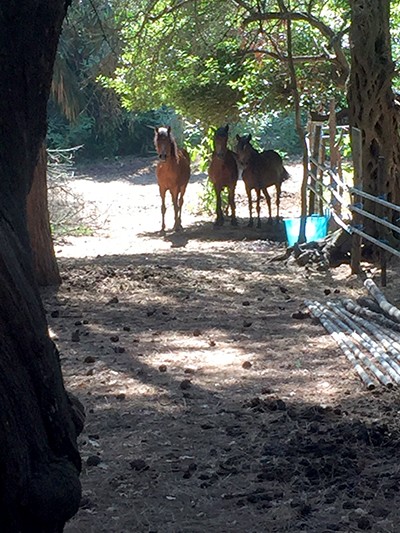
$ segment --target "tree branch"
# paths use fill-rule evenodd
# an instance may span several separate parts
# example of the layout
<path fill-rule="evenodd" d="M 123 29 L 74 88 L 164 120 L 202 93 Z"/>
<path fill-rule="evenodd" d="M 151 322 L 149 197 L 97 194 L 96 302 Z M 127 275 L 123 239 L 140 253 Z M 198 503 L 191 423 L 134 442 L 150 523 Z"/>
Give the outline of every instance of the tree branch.
<path fill-rule="evenodd" d="M 245 52 L 245 54 L 262 54 L 276 60 L 286 62 L 290 61 L 288 55 L 284 55 L 280 53 L 258 48 L 252 48 Z M 292 59 L 295 64 L 304 63 L 316 63 L 334 59 L 326 54 L 321 54 L 317 56 L 294 56 Z"/>
<path fill-rule="evenodd" d="M 339 33 L 335 33 L 332 29 L 321 20 L 308 13 L 302 12 L 291 12 L 287 10 L 280 12 L 254 12 L 247 3 L 241 0 L 235 0 L 236 4 L 249 11 L 249 15 L 243 20 L 243 24 L 247 25 L 253 22 L 272 21 L 271 20 L 304 22 L 317 29 L 328 41 L 336 57 L 330 59 L 336 62 L 341 72 L 340 79 L 347 79 L 350 71 L 350 67 L 341 45 L 342 36 L 348 31 L 348 28 L 342 29 Z"/>

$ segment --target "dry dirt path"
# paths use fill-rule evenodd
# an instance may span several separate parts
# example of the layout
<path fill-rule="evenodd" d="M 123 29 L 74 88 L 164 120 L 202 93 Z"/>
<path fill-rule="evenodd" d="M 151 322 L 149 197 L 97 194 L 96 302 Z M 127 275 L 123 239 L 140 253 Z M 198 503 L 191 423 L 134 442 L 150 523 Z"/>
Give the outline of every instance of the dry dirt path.
<path fill-rule="evenodd" d="M 396 458 L 399 446 L 397 417 L 399 406 L 397 391 L 366 392 L 343 356 L 321 326 L 311 321 L 291 318 L 306 297 L 326 300 L 327 293 L 354 296 L 363 290 L 345 266 L 327 273 L 269 261 L 284 245 L 266 238 L 274 235 L 264 222 L 261 231 L 244 227 L 247 213 L 241 181 L 238 187 L 240 228 L 213 229 L 211 217 L 198 214 L 198 197 L 205 176 L 195 175 L 188 188 L 183 216 L 184 232 L 160 237 L 160 205 L 152 161 L 126 161 L 81 169 L 69 185 L 85 198 L 88 210 L 96 212 L 98 229 L 93 237 L 70 238 L 56 247 L 64 284 L 56 293 L 43 294 L 49 322 L 59 345 L 66 384 L 84 403 L 88 419 L 79 441 L 83 461 L 81 509 L 64 530 L 69 533 L 218 533 L 309 532 L 315 533 L 367 531 L 398 533 L 400 471 Z M 301 168 L 288 164 L 292 177 L 283 187 L 283 215 L 296 215 Z M 167 213 L 168 225 L 172 225 L 171 207 Z M 284 237 L 280 226 L 274 236 Z"/>

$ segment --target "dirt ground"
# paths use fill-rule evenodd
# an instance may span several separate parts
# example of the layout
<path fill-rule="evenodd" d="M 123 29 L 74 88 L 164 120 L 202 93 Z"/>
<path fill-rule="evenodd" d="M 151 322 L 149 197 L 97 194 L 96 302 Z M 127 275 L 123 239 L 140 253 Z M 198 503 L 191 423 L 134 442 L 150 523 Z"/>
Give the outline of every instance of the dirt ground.
<path fill-rule="evenodd" d="M 400 532 L 399 395 L 397 389 L 367 391 L 334 341 L 316 321 L 292 318 L 308 297 L 323 302 L 334 295 L 354 297 L 365 293 L 361 281 L 351 275 L 347 265 L 326 272 L 270 260 L 285 249 L 282 224 L 254 229 L 247 228 L 243 183 L 238 184 L 239 227 L 213 228 L 213 217 L 199 213 L 199 198 L 205 175 L 194 174 L 188 188 L 182 218 L 184 232 L 160 236 L 161 214 L 153 160 L 124 160 L 79 168 L 68 185 L 85 200 L 88 215 L 95 216 L 97 226 L 94 236 L 67 238 L 55 246 L 64 284 L 54 293 L 45 290 L 43 296 L 50 326 L 60 351 L 66 387 L 79 397 L 86 409 L 86 424 L 79 441 L 83 464 L 81 479 L 83 494 L 80 511 L 65 527 L 67 533 L 217 533 L 309 532 L 316 533 L 369 531 L 383 533 Z M 283 184 L 283 217 L 298 215 L 298 194 L 302 171 L 299 165 L 286 164 L 292 178 Z M 393 304 L 399 299 L 391 265 L 388 288 Z M 167 227 L 172 227 L 172 208 L 167 209 Z"/>

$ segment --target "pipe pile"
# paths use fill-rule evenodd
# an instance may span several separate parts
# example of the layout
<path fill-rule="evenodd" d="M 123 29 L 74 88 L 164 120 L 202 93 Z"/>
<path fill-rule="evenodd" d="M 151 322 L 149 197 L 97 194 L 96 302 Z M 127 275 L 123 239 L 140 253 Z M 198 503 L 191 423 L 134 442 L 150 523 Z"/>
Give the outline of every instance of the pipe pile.
<path fill-rule="evenodd" d="M 337 343 L 366 387 L 371 390 L 380 384 L 390 388 L 396 385 L 400 385 L 400 337 L 398 317 L 400 317 L 400 310 L 389 304 L 381 292 L 377 290 L 369 283 L 367 289 L 375 297 L 386 315 L 375 313 L 360 306 L 352 300 L 346 299 L 331 300 L 323 304 L 316 301 L 306 300 L 305 304 L 313 315 L 323 326 Z"/>

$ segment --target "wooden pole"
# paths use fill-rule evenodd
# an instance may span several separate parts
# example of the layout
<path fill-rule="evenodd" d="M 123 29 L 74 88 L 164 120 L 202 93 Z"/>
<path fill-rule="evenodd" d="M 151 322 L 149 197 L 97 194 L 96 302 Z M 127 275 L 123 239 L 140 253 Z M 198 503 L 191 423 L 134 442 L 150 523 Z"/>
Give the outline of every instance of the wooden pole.
<path fill-rule="evenodd" d="M 336 136 L 337 128 L 335 106 L 335 100 L 331 98 L 330 105 L 330 109 L 328 125 L 329 125 L 329 134 L 330 156 L 330 167 L 333 172 L 337 174 L 338 168 L 338 163 L 339 155 L 338 147 L 336 143 Z M 330 185 L 332 188 L 337 189 L 337 185 L 331 176 Z M 337 214 L 341 215 L 341 204 L 339 203 L 336 208 Z M 331 194 L 330 202 L 335 205 L 336 203 L 334 196 Z M 337 191 L 341 194 L 342 194 L 342 191 Z"/>
<path fill-rule="evenodd" d="M 386 162 L 384 156 L 379 156 L 378 161 L 378 193 L 386 198 L 387 191 L 385 186 L 386 180 Z M 386 288 L 387 282 L 387 254 L 384 249 L 380 248 L 379 250 L 379 254 L 381 270 L 381 286 Z M 380 218 L 387 219 L 388 211 L 385 207 L 380 204 L 376 205 L 377 214 Z M 388 234 L 388 229 L 384 226 L 379 224 L 379 238 L 383 241 L 387 240 Z"/>
<path fill-rule="evenodd" d="M 362 169 L 361 146 L 362 146 L 361 131 L 357 128 L 352 128 L 351 131 L 352 148 L 354 172 L 354 186 L 355 188 L 361 185 L 362 181 Z M 351 270 L 353 274 L 359 274 L 360 272 L 362 237 L 354 232 L 352 238 L 351 261 Z M 354 226 L 359 226 L 362 220 L 360 216 L 353 212 L 352 214 Z"/>
<path fill-rule="evenodd" d="M 314 122 L 310 122 L 310 143 L 312 159 L 319 162 L 319 155 L 321 140 L 321 132 L 322 128 L 320 124 Z M 315 194 L 313 190 L 309 189 L 308 211 L 308 215 L 311 215 L 315 213 Z M 311 161 L 310 166 L 310 173 L 316 185 L 318 181 L 319 172 L 317 166 L 314 161 Z"/>

